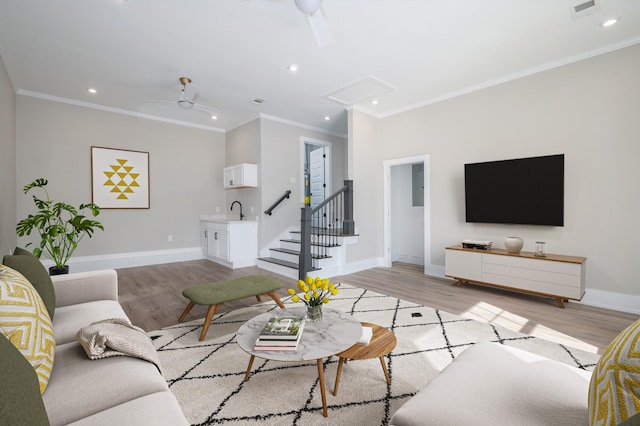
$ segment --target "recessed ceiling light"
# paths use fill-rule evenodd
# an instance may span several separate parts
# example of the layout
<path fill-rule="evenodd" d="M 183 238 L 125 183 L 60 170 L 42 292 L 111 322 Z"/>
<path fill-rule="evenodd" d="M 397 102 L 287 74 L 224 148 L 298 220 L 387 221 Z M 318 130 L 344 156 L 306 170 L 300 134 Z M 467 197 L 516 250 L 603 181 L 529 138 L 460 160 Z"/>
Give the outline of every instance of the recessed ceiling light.
<path fill-rule="evenodd" d="M 325 116 L 324 119 L 326 121 L 330 121 L 331 119 L 331 117 L 329 116 Z"/>
<path fill-rule="evenodd" d="M 378 100 L 376 99 L 372 100 L 371 103 L 372 105 L 376 105 L 378 104 Z"/>
<path fill-rule="evenodd" d="M 94 88 L 88 88 L 87 91 L 92 94 L 96 94 L 97 92 L 98 91 Z"/>
<path fill-rule="evenodd" d="M 610 27 L 614 25 L 618 22 L 619 22 L 620 18 L 609 18 L 602 22 L 601 25 L 603 27 Z"/>
<path fill-rule="evenodd" d="M 299 66 L 295 64 L 291 64 L 288 66 L 288 70 L 292 72 L 297 72 L 299 70 Z"/>
<path fill-rule="evenodd" d="M 216 115 L 212 115 L 211 118 L 213 120 L 217 120 L 218 118 L 218 116 Z"/>

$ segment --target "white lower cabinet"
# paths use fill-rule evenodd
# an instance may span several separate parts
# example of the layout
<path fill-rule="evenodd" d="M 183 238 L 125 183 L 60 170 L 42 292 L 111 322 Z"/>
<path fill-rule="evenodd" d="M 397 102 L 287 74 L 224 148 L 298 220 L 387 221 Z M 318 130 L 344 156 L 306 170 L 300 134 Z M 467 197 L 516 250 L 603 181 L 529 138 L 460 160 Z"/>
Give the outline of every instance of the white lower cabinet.
<path fill-rule="evenodd" d="M 545 257 L 535 257 L 532 253 L 524 252 L 517 254 L 512 254 L 500 249 L 483 250 L 462 248 L 461 246 L 446 247 L 445 270 L 445 275 L 458 280 L 458 286 L 463 282 L 473 282 L 555 298 L 559 306 L 563 307 L 562 302 L 570 299 L 579 300 L 583 297 L 585 290 L 585 268 L 586 258 L 582 257 L 550 254 Z"/>
<path fill-rule="evenodd" d="M 257 222 L 253 221 L 227 221 L 223 220 L 217 221 L 208 220 L 202 222 L 203 240 L 203 255 L 208 259 L 232 268 L 251 266 L 257 265 Z"/>

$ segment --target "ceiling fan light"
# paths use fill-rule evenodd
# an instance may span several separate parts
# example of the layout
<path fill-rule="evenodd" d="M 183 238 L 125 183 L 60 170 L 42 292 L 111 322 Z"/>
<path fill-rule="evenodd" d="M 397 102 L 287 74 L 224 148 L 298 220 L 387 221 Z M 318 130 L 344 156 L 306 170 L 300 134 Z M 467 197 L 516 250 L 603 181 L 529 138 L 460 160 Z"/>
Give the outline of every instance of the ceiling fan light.
<path fill-rule="evenodd" d="M 302 12 L 308 15 L 312 15 L 319 10 L 322 2 L 322 0 L 295 0 L 296 7 Z"/>
<path fill-rule="evenodd" d="M 190 109 L 193 107 L 193 103 L 189 101 L 185 100 L 179 100 L 178 103 L 179 106 L 184 109 Z"/>

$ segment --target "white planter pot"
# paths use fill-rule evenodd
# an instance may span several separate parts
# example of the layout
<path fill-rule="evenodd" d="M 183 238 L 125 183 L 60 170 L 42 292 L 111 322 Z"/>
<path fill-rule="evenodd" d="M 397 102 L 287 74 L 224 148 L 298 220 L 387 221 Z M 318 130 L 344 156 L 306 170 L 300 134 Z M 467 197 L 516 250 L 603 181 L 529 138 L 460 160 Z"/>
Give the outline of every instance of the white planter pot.
<path fill-rule="evenodd" d="M 520 237 L 506 237 L 504 240 L 504 244 L 506 249 L 508 253 L 518 254 L 521 250 L 524 244 L 524 240 Z"/>

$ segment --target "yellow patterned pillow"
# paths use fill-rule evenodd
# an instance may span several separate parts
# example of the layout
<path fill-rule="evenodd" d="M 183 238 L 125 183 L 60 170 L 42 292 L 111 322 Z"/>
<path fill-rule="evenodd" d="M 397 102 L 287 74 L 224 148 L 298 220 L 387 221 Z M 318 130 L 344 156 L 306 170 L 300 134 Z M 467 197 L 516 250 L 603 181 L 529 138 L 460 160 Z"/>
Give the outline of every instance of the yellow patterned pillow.
<path fill-rule="evenodd" d="M 21 352 L 34 368 L 38 377 L 41 394 L 45 391 L 53 366 L 55 350 L 55 337 L 52 323 L 46 308 L 39 294 L 26 278 L 18 272 L 4 265 L 0 265 L 0 331 Z"/>
<path fill-rule="evenodd" d="M 640 319 L 619 334 L 605 350 L 594 369 L 589 388 L 589 416 L 591 425 L 615 425 L 632 416 L 640 411 Z"/>

